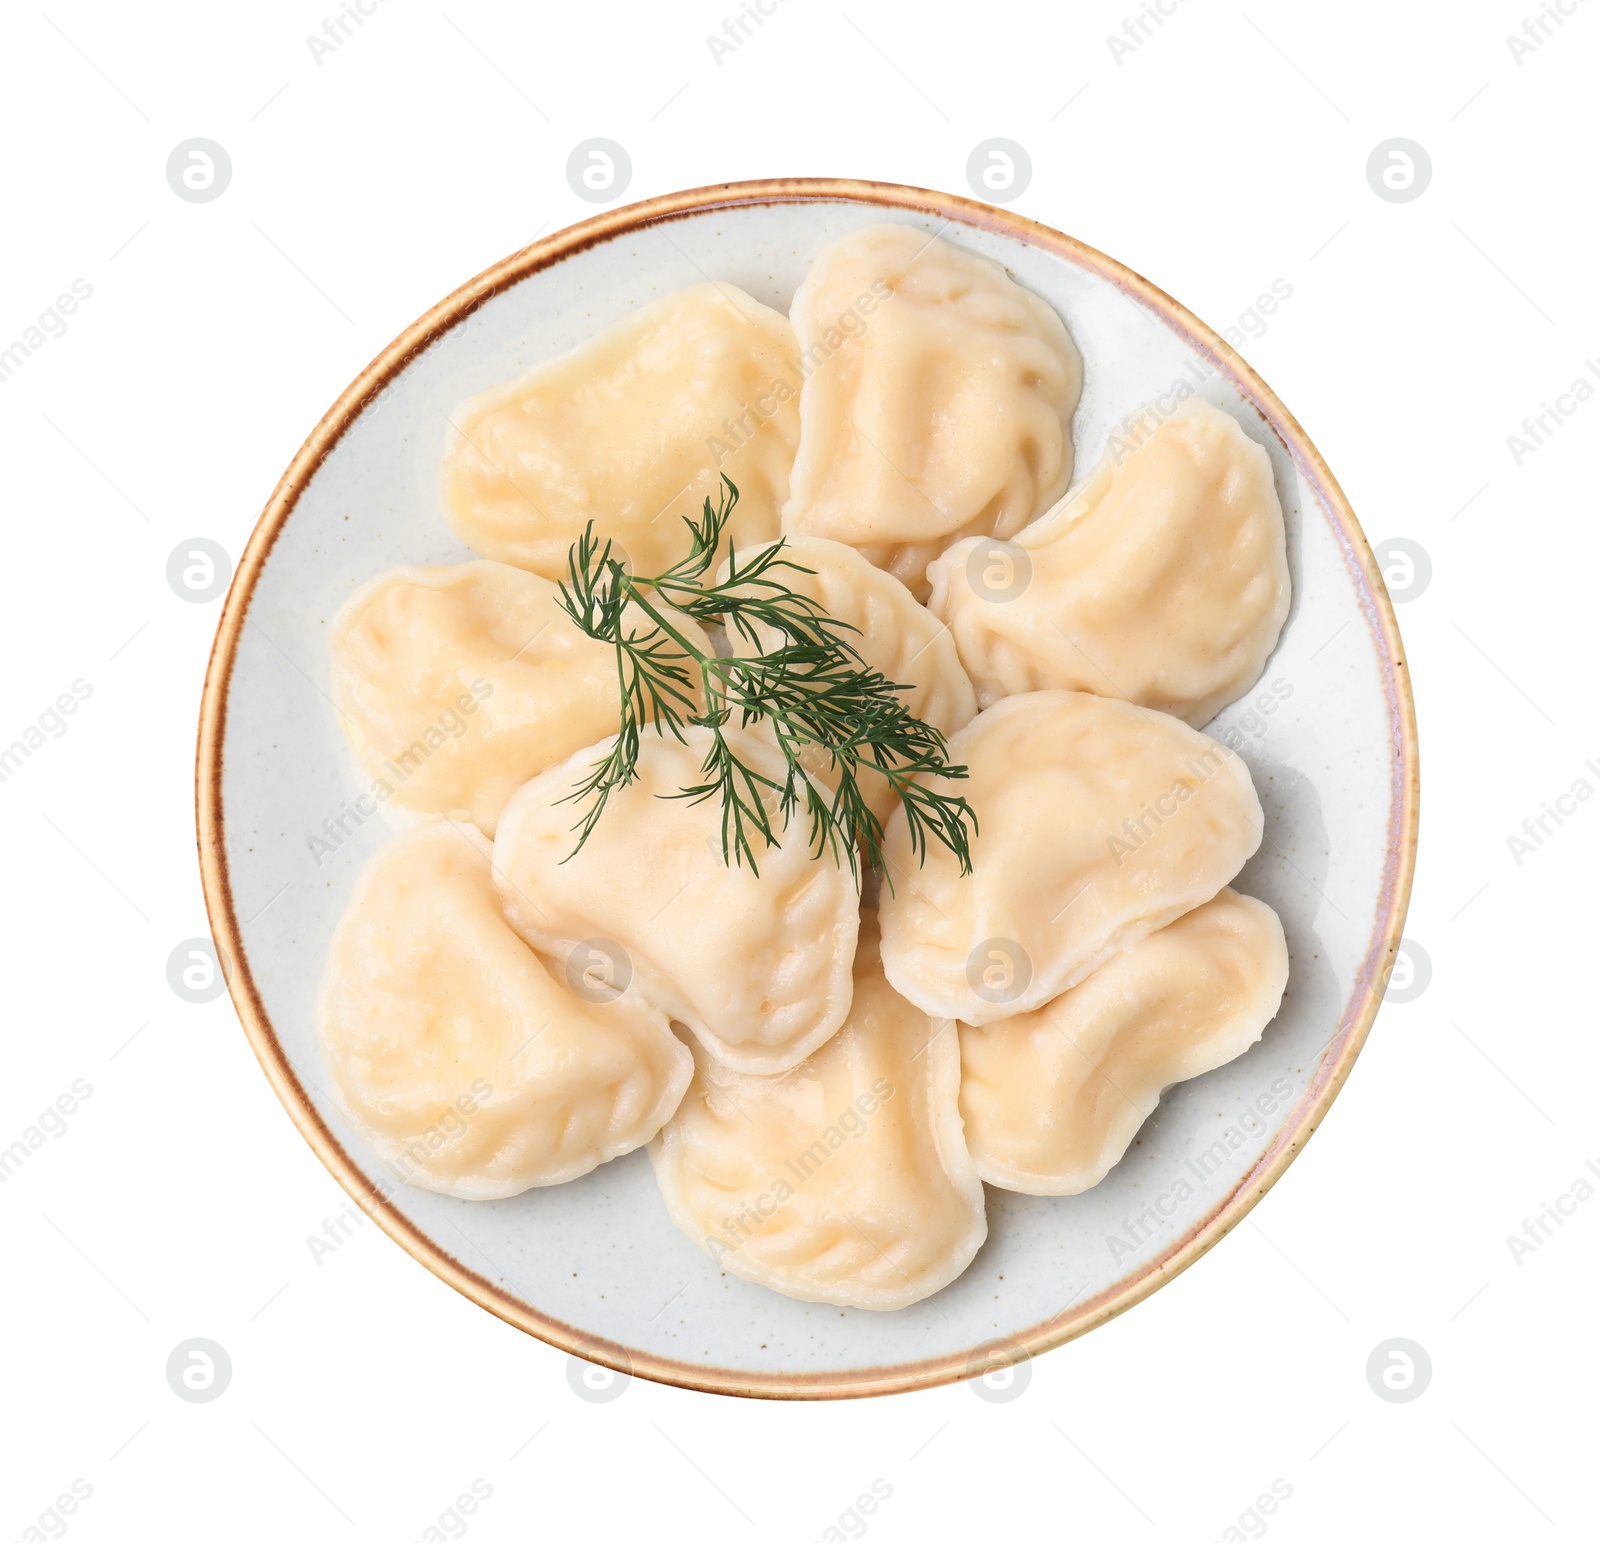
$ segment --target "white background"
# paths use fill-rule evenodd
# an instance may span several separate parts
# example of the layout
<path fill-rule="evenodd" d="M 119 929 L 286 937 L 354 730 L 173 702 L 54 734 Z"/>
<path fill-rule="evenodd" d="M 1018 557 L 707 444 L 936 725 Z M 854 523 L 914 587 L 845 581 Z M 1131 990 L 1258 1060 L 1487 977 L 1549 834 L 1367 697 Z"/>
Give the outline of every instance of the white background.
<path fill-rule="evenodd" d="M 1505 1241 L 1597 1161 L 1593 887 L 1600 805 L 1585 803 L 1519 864 L 1506 840 L 1600 758 L 1593 684 L 1596 403 L 1584 404 L 1519 467 L 1506 440 L 1600 355 L 1594 283 L 1594 85 L 1600 6 L 1583 0 L 1542 45 L 1514 58 L 1527 0 L 1414 5 L 1188 1 L 1120 62 L 1106 46 L 1137 0 L 952 8 L 790 0 L 720 63 L 705 43 L 728 13 L 716 5 L 381 4 L 320 64 L 306 46 L 323 8 L 89 4 L 9 11 L 1 27 L 0 348 L 81 277 L 94 294 L 0 386 L 5 535 L 0 743 L 19 735 L 79 678 L 93 695 L 0 789 L 7 941 L 0 1147 L 81 1077 L 94 1091 L 0 1190 L 0 1540 L 21 1539 L 76 1478 L 93 1491 L 64 1525 L 86 1539 L 419 1539 L 477 1478 L 494 1493 L 464 1524 L 483 1541 L 565 1533 L 816 1540 L 879 1478 L 893 1493 L 863 1524 L 881 1539 L 1010 1534 L 1115 1539 L 1593 1536 L 1594 1269 L 1600 1257 L 1600 1195 L 1518 1262 Z M 1417 689 L 1424 758 L 1424 840 L 1408 931 L 1433 960 L 1432 984 L 1413 1002 L 1389 1004 L 1323 1129 L 1253 1216 L 1189 1273 L 1113 1324 L 1036 1362 L 1021 1397 L 990 1404 L 965 1387 L 833 1406 L 749 1404 L 635 1382 L 607 1405 L 579 1399 L 560 1355 L 455 1296 L 368 1223 L 318 1265 L 305 1241 L 346 1203 L 274 1099 L 225 1000 L 189 1006 L 166 985 L 168 953 L 206 929 L 192 838 L 192 751 L 199 690 L 217 611 L 167 587 L 167 554 L 203 534 L 237 555 L 283 466 L 343 385 L 404 325 L 463 280 L 531 239 L 595 212 L 567 187 L 566 155 L 591 135 L 625 144 L 634 164 L 626 199 L 722 180 L 783 174 L 857 175 L 965 192 L 969 151 L 997 134 L 1027 146 L 1034 176 L 1015 207 L 1121 258 L 1224 329 L 1279 277 L 1294 294 L 1244 350 L 1318 441 L 1374 540 L 1407 536 L 1431 555 L 1432 582 L 1398 609 Z M 165 181 L 168 152 L 194 135 L 226 146 L 234 177 L 216 202 L 184 203 Z M 225 1346 L 234 1376 L 220 1400 L 184 1403 L 166 1385 L 167 1353 L 195 1335 Z M 1434 1375 L 1422 1398 L 1392 1405 L 1367 1386 L 1367 1355 L 1395 1335 L 1426 1347 Z M 1393 135 L 1425 145 L 1434 175 L 1422 198 L 1395 205 L 1368 187 L 1368 153 Z M 1269 1515 L 1247 1513 L 1276 1479 L 1293 1494 Z"/>

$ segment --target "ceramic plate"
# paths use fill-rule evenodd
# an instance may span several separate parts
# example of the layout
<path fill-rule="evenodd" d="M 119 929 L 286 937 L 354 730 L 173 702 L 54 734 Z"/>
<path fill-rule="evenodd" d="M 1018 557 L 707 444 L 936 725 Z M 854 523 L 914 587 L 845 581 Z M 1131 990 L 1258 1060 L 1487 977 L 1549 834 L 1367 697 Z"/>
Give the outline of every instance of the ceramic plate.
<path fill-rule="evenodd" d="M 1416 746 L 1408 682 L 1390 604 L 1355 517 L 1316 449 L 1274 394 L 1211 330 L 1136 274 L 1076 241 L 1010 213 L 948 195 L 856 182 L 793 179 L 700 189 L 617 210 L 535 244 L 464 286 L 394 341 L 341 397 L 292 462 L 243 554 L 222 616 L 204 694 L 197 771 L 200 853 L 214 937 L 231 964 L 231 993 L 260 1062 L 298 1127 L 342 1185 L 421 1263 L 506 1321 L 596 1363 L 692 1388 L 777 1397 L 845 1396 L 915 1388 L 967 1377 L 1075 1337 L 1138 1301 L 1221 1239 L 1285 1170 L 1344 1081 L 1374 1016 L 1403 923 L 1416 837 Z M 994 259 L 1063 315 L 1084 356 L 1084 393 L 1073 424 L 1080 476 L 1095 465 L 1121 421 L 1189 384 L 1270 451 L 1287 520 L 1294 607 L 1261 683 L 1210 726 L 1249 762 L 1266 814 L 1265 842 L 1236 885 L 1276 907 L 1287 929 L 1292 965 L 1284 1008 L 1254 1049 L 1220 1070 L 1171 1090 L 1111 1176 L 1080 1197 L 1039 1198 L 988 1190 L 989 1238 L 964 1276 L 929 1300 L 893 1313 L 804 1304 L 725 1274 L 669 1222 L 643 1150 L 569 1184 L 490 1203 L 469 1203 L 397 1184 L 330 1101 L 311 1012 L 329 938 L 359 869 L 389 832 L 354 802 L 362 789 L 328 698 L 327 622 L 356 587 L 386 567 L 469 559 L 440 516 L 436 486 L 448 415 L 463 399 L 566 351 L 661 295 L 707 279 L 730 281 L 783 312 L 818 248 L 846 232 L 884 219 L 909 223 Z"/>

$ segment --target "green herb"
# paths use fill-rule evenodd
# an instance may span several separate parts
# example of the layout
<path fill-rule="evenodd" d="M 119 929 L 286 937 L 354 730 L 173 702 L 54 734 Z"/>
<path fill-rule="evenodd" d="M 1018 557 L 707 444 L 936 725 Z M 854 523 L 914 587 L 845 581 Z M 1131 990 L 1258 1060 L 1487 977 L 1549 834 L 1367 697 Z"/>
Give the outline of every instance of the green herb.
<path fill-rule="evenodd" d="M 590 525 L 568 554 L 568 580 L 560 585 L 561 604 L 582 631 L 614 648 L 621 704 L 619 732 L 612 747 L 566 801 L 587 802 L 575 854 L 599 822 L 612 791 L 635 780 L 642 733 L 651 726 L 684 742 L 686 724 L 710 729 L 713 742 L 702 764 L 703 781 L 671 794 L 698 802 L 721 797 L 723 860 L 757 870 L 758 848 L 770 848 L 802 805 L 809 818 L 813 856 L 827 848 L 858 874 L 859 849 L 881 870 L 883 829 L 861 790 L 862 773 L 888 780 L 906 814 L 913 853 L 923 862 L 930 836 L 954 851 L 964 872 L 971 872 L 969 825 L 975 835 L 977 819 L 967 801 L 915 780 L 921 776 L 964 779 L 968 768 L 948 764 L 945 736 L 907 711 L 902 694 L 911 689 L 866 666 L 846 635 L 858 631 L 781 581 L 782 571 L 810 572 L 785 555 L 782 540 L 743 560 L 729 542 L 727 575 L 718 583 L 708 579 L 738 498 L 737 488 L 726 476 L 715 508 L 708 497 L 700 520 L 684 518 L 692 539 L 688 555 L 653 578 L 630 574 Z M 725 731 L 730 722 L 746 727 L 765 719 L 787 766 L 779 781 L 741 760 Z M 729 659 L 706 653 L 681 625 L 681 617 L 723 628 L 758 651 Z M 839 783 L 831 795 L 807 776 L 800 757 L 811 746 L 820 747 Z M 695 671 L 703 682 L 704 706 L 695 698 Z"/>

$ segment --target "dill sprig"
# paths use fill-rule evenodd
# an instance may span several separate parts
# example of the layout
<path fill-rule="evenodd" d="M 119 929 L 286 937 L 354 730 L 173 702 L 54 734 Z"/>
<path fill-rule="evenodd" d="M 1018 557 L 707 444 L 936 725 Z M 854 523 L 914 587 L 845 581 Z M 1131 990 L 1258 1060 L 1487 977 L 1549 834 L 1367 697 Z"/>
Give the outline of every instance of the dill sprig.
<path fill-rule="evenodd" d="M 882 825 L 862 792 L 861 774 L 880 776 L 892 786 L 908 821 L 912 850 L 920 864 L 932 838 L 954 851 L 964 873 L 971 871 L 970 839 L 978 820 L 966 800 L 916 780 L 923 776 L 964 779 L 968 768 L 949 764 L 943 733 L 909 713 L 902 696 L 909 688 L 868 667 L 847 636 L 857 630 L 782 581 L 783 570 L 811 573 L 785 554 L 781 539 L 742 559 L 729 542 L 726 572 L 719 581 L 709 577 L 739 493 L 725 475 L 716 505 L 707 497 L 700 519 L 684 518 L 692 539 L 687 556 L 653 578 L 631 574 L 590 525 L 568 554 L 568 579 L 559 586 L 561 605 L 582 631 L 614 649 L 620 701 L 620 729 L 612 746 L 566 801 L 587 803 L 574 854 L 599 822 L 612 791 L 635 780 L 642 735 L 650 725 L 685 742 L 686 725 L 708 728 L 713 740 L 700 768 L 704 780 L 668 795 L 698 802 L 721 797 L 723 860 L 758 871 L 758 851 L 771 847 L 802 807 L 809 819 L 813 857 L 827 849 L 859 878 L 858 856 L 864 848 L 870 865 L 884 870 Z M 766 720 L 786 766 L 781 781 L 742 761 L 724 731 L 732 721 L 746 727 Z M 680 624 L 684 616 L 743 640 L 756 652 L 730 658 L 707 653 Z M 839 783 L 831 794 L 807 775 L 801 756 L 819 746 Z M 694 692 L 698 669 L 704 705 Z"/>

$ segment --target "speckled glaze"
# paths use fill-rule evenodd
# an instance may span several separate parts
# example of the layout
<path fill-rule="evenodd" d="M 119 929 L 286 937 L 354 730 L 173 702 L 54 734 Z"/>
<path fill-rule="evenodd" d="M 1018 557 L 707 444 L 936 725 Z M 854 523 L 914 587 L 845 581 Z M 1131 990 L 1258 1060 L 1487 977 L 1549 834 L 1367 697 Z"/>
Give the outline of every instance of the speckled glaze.
<path fill-rule="evenodd" d="M 1343 1084 L 1374 1017 L 1404 921 L 1417 835 L 1417 749 L 1407 673 L 1391 608 L 1360 527 L 1324 461 L 1275 395 L 1210 329 L 1137 275 L 1077 241 L 1006 211 L 945 194 L 863 182 L 800 179 L 713 186 L 618 209 L 535 244 L 465 285 L 393 342 L 334 405 L 288 468 L 241 559 L 222 615 L 205 688 L 196 765 L 200 858 L 213 935 L 231 962 L 230 990 L 253 1049 L 292 1118 L 340 1183 L 417 1261 L 506 1321 L 589 1360 L 681 1386 L 762 1397 L 847 1397 L 938 1385 L 1052 1348 L 1133 1305 L 1221 1239 L 1285 1170 Z M 1266 840 L 1235 886 L 1275 906 L 1288 932 L 1292 974 L 1283 1010 L 1254 1049 L 1214 1073 L 1172 1089 L 1108 1179 L 1080 1197 L 1047 1198 L 988 1191 L 989 1237 L 967 1273 L 932 1299 L 892 1314 L 795 1302 L 724 1273 L 670 1224 L 642 1151 L 567 1185 L 477 1205 L 396 1184 L 329 1100 L 311 1009 L 330 934 L 361 865 L 388 833 L 380 814 L 364 815 L 360 780 L 328 699 L 325 627 L 354 588 L 387 566 L 465 560 L 438 510 L 437 475 L 448 413 L 464 398 L 571 347 L 658 296 L 707 278 L 730 281 L 783 311 L 820 245 L 864 223 L 904 220 L 993 258 L 1062 314 L 1084 355 L 1085 390 L 1074 424 L 1080 478 L 1094 467 L 1118 421 L 1186 380 L 1269 450 L 1287 518 L 1294 607 L 1261 683 L 1209 727 L 1248 760 L 1266 813 Z"/>

